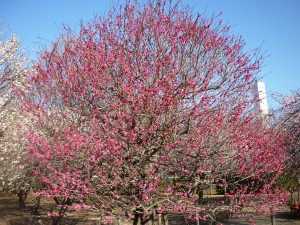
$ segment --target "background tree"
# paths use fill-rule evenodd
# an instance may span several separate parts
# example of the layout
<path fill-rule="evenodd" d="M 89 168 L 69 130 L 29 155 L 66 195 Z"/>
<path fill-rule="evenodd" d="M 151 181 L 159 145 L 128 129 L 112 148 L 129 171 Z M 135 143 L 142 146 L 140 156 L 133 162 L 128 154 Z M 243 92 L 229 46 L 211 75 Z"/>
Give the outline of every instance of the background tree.
<path fill-rule="evenodd" d="M 286 130 L 291 137 L 293 139 L 288 142 L 288 151 L 290 155 L 290 161 L 293 169 L 299 171 L 300 167 L 299 162 L 300 158 L 300 92 L 298 91 L 293 91 L 291 96 L 289 97 L 284 97 L 282 101 L 282 108 L 283 120 L 285 127 Z"/>
<path fill-rule="evenodd" d="M 284 175 L 280 179 L 278 185 L 284 187 L 290 191 L 292 201 L 294 200 L 293 195 L 294 191 L 299 191 L 300 183 L 299 185 L 300 169 L 299 161 L 300 159 L 300 92 L 296 90 L 292 92 L 291 96 L 282 96 L 280 99 L 281 106 L 278 112 L 279 116 L 279 121 L 281 124 L 283 130 L 288 134 L 288 138 L 286 140 L 287 152 L 289 159 L 286 166 Z M 299 201 L 299 194 L 298 199 Z"/>
<path fill-rule="evenodd" d="M 33 172 L 41 184 L 39 194 L 57 199 L 65 208 L 72 203 L 75 208 L 88 207 L 97 208 L 103 216 L 104 222 L 108 222 L 113 214 L 118 217 L 126 215 L 133 218 L 135 224 L 153 221 L 153 212 L 161 213 L 170 211 L 196 213 L 203 219 L 214 218 L 214 214 L 221 204 L 206 204 L 190 193 L 196 190 L 201 195 L 204 180 L 219 178 L 231 174 L 237 177 L 235 191 L 230 197 L 240 201 L 232 201 L 231 209 L 241 204 L 248 205 L 260 199 L 260 207 L 274 200 L 270 194 L 273 183 L 281 172 L 283 166 L 281 134 L 255 120 L 250 112 L 253 107 L 251 92 L 252 83 L 260 69 L 261 58 L 256 51 L 245 53 L 243 40 L 230 34 L 230 28 L 215 17 L 208 19 L 202 15 L 194 15 L 191 10 L 171 1 L 149 1 L 140 6 L 128 1 L 126 5 L 111 10 L 107 17 L 96 17 L 94 21 L 82 25 L 79 34 L 69 30 L 54 43 L 52 49 L 41 52 L 28 81 L 28 91 L 24 98 L 23 110 L 28 111 L 35 120 L 34 127 L 39 127 L 28 134 L 28 146 L 29 154 L 26 162 L 35 165 Z M 251 180 L 252 186 L 251 195 L 245 195 L 247 187 L 241 186 L 237 181 Z M 197 200 L 201 205 L 194 205 Z"/>
<path fill-rule="evenodd" d="M 18 104 L 18 100 L 13 92 L 14 87 L 21 87 L 24 80 L 26 70 L 27 56 L 20 49 L 20 42 L 18 37 L 13 34 L 7 36 L 1 32 L 0 35 L 0 80 L 0 133 L 0 190 L 14 193 L 19 196 L 19 203 L 20 208 L 24 207 L 24 197 L 29 189 L 29 185 L 24 171 L 20 170 L 19 164 L 24 154 L 24 144 L 26 139 L 22 138 L 22 134 L 18 126 L 24 125 L 25 123 L 24 117 L 20 113 L 17 108 Z"/>

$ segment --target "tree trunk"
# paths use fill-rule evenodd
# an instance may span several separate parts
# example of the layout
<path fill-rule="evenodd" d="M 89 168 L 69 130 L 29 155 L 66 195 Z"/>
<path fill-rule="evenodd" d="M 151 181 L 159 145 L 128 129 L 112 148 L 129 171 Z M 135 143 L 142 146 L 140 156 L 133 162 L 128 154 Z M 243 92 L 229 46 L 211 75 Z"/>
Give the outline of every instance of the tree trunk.
<path fill-rule="evenodd" d="M 153 209 L 151 216 L 152 225 L 155 225 L 155 211 Z"/>
<path fill-rule="evenodd" d="M 147 224 L 156 225 L 169 225 L 168 216 L 168 214 L 166 213 L 161 213 L 155 214 L 155 212 L 152 213 L 152 214 L 146 217 L 145 215 L 141 214 L 135 214 L 134 216 L 133 225 L 149 225 Z M 155 218 L 158 218 L 156 222 L 155 219 Z M 155 216 L 156 214 L 157 216 L 157 217 Z"/>
<path fill-rule="evenodd" d="M 53 217 L 51 218 L 52 220 L 52 225 L 59 225 L 59 223 L 61 219 L 60 217 Z"/>
<path fill-rule="evenodd" d="M 134 218 L 133 225 L 142 225 L 142 215 L 140 214 L 135 214 Z"/>
<path fill-rule="evenodd" d="M 162 225 L 162 214 L 158 214 L 158 225 Z"/>
<path fill-rule="evenodd" d="M 167 214 L 163 214 L 163 221 L 164 225 L 169 225 L 168 220 L 168 215 Z"/>
<path fill-rule="evenodd" d="M 34 209 L 33 210 L 33 214 L 36 215 L 38 214 L 38 211 L 40 207 L 40 200 L 41 198 L 40 197 L 36 197 L 35 202 Z"/>
<path fill-rule="evenodd" d="M 202 203 L 204 194 L 203 190 L 199 190 L 198 193 L 198 204 Z"/>
<path fill-rule="evenodd" d="M 196 216 L 196 225 L 200 225 L 199 218 L 199 213 L 197 211 Z"/>
<path fill-rule="evenodd" d="M 22 190 L 18 193 L 17 194 L 19 202 L 19 209 L 24 209 L 25 207 L 25 200 L 27 196 L 27 192 L 26 192 Z"/>
<path fill-rule="evenodd" d="M 59 212 L 59 216 L 52 217 L 52 225 L 59 225 L 65 214 L 67 210 L 67 205 L 62 205 Z"/>

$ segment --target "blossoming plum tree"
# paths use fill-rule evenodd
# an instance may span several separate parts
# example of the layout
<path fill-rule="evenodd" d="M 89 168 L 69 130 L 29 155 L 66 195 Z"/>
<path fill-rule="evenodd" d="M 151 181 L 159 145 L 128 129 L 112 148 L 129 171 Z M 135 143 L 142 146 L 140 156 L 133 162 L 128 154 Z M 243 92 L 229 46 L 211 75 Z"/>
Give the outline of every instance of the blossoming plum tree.
<path fill-rule="evenodd" d="M 107 223 L 113 215 L 117 217 L 132 216 L 134 224 L 151 222 L 154 213 L 177 212 L 186 212 L 204 219 L 214 219 L 214 214 L 221 204 L 207 204 L 193 194 L 197 192 L 200 196 L 208 181 L 231 175 L 235 177 L 235 191 L 228 196 L 235 200 L 230 204 L 233 211 L 237 206 L 257 203 L 257 207 L 274 200 L 270 194 L 273 183 L 281 172 L 283 164 L 282 154 L 283 150 L 281 134 L 265 126 L 251 115 L 252 102 L 251 89 L 253 81 L 259 71 L 262 57 L 253 52 L 245 52 L 243 39 L 230 34 L 230 28 L 214 17 L 209 19 L 199 14 L 195 16 L 188 7 L 181 7 L 177 2 L 156 0 L 147 2 L 141 6 L 128 2 L 119 8 L 115 8 L 105 17 L 96 17 L 94 21 L 82 25 L 79 34 L 69 30 L 53 43 L 52 49 L 41 52 L 28 81 L 28 94 L 24 98 L 24 110 L 31 113 L 39 130 L 32 130 L 28 135 L 28 162 L 35 165 L 33 172 L 40 179 L 41 187 L 39 194 L 54 198 L 65 204 L 73 204 L 76 208 L 87 207 L 97 208 Z M 248 180 L 250 184 L 242 186 L 241 182 Z M 224 179 L 224 186 L 229 184 Z"/>
<path fill-rule="evenodd" d="M 4 33 L 0 33 L 1 36 L 0 41 L 0 122 L 0 190 L 14 193 L 19 196 L 19 204 L 20 208 L 24 207 L 24 197 L 30 186 L 27 181 L 25 172 L 20 170 L 18 166 L 21 159 L 25 152 L 23 144 L 25 143 L 26 138 L 22 138 L 22 132 L 18 128 L 18 124 L 24 124 L 24 119 L 21 114 L 17 109 L 18 101 L 13 93 L 13 88 L 17 86 L 20 87 L 23 80 L 24 80 L 27 60 L 27 58 L 24 52 L 20 51 L 20 41 L 16 35 L 12 34 L 7 38 Z"/>

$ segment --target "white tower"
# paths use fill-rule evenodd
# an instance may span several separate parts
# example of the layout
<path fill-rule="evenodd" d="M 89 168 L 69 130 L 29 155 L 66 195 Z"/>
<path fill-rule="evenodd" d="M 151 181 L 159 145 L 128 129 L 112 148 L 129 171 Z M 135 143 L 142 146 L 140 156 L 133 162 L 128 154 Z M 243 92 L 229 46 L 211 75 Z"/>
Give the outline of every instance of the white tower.
<path fill-rule="evenodd" d="M 261 81 L 257 81 L 254 85 L 253 92 L 255 100 L 257 100 L 255 104 L 255 111 L 256 115 L 260 115 L 264 117 L 267 116 L 268 116 L 269 112 L 268 111 L 267 99 L 266 94 L 266 90 L 264 82 Z"/>

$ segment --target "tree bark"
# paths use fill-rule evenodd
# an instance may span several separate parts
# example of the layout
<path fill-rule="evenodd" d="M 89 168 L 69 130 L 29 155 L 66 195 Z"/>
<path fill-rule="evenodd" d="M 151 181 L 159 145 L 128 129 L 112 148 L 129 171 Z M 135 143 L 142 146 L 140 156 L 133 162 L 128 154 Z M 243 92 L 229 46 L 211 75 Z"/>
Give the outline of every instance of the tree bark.
<path fill-rule="evenodd" d="M 292 202 L 294 202 L 293 193 L 293 191 L 290 191 L 291 201 Z"/>
<path fill-rule="evenodd" d="M 53 217 L 52 220 L 52 225 L 59 225 L 65 214 L 67 210 L 67 205 L 62 205 L 59 212 L 59 216 Z"/>
<path fill-rule="evenodd" d="M 203 190 L 199 190 L 198 193 L 198 204 L 201 204 L 203 200 L 204 193 Z"/>
<path fill-rule="evenodd" d="M 133 225 L 142 225 L 142 215 L 140 214 L 135 214 L 134 218 Z"/>
<path fill-rule="evenodd" d="M 38 211 L 40 207 L 40 200 L 41 198 L 40 197 L 36 197 L 35 202 L 34 209 L 33 210 L 33 214 L 36 215 L 38 214 Z"/>
<path fill-rule="evenodd" d="M 160 214 L 158 214 L 158 225 L 162 225 L 162 215 Z"/>
<path fill-rule="evenodd" d="M 21 191 L 17 193 L 19 205 L 19 209 L 24 209 L 25 207 L 25 201 L 27 196 L 27 192 L 26 192 L 22 190 Z"/>
<path fill-rule="evenodd" d="M 163 221 L 164 225 L 169 225 L 168 220 L 168 215 L 167 214 L 163 214 Z"/>

